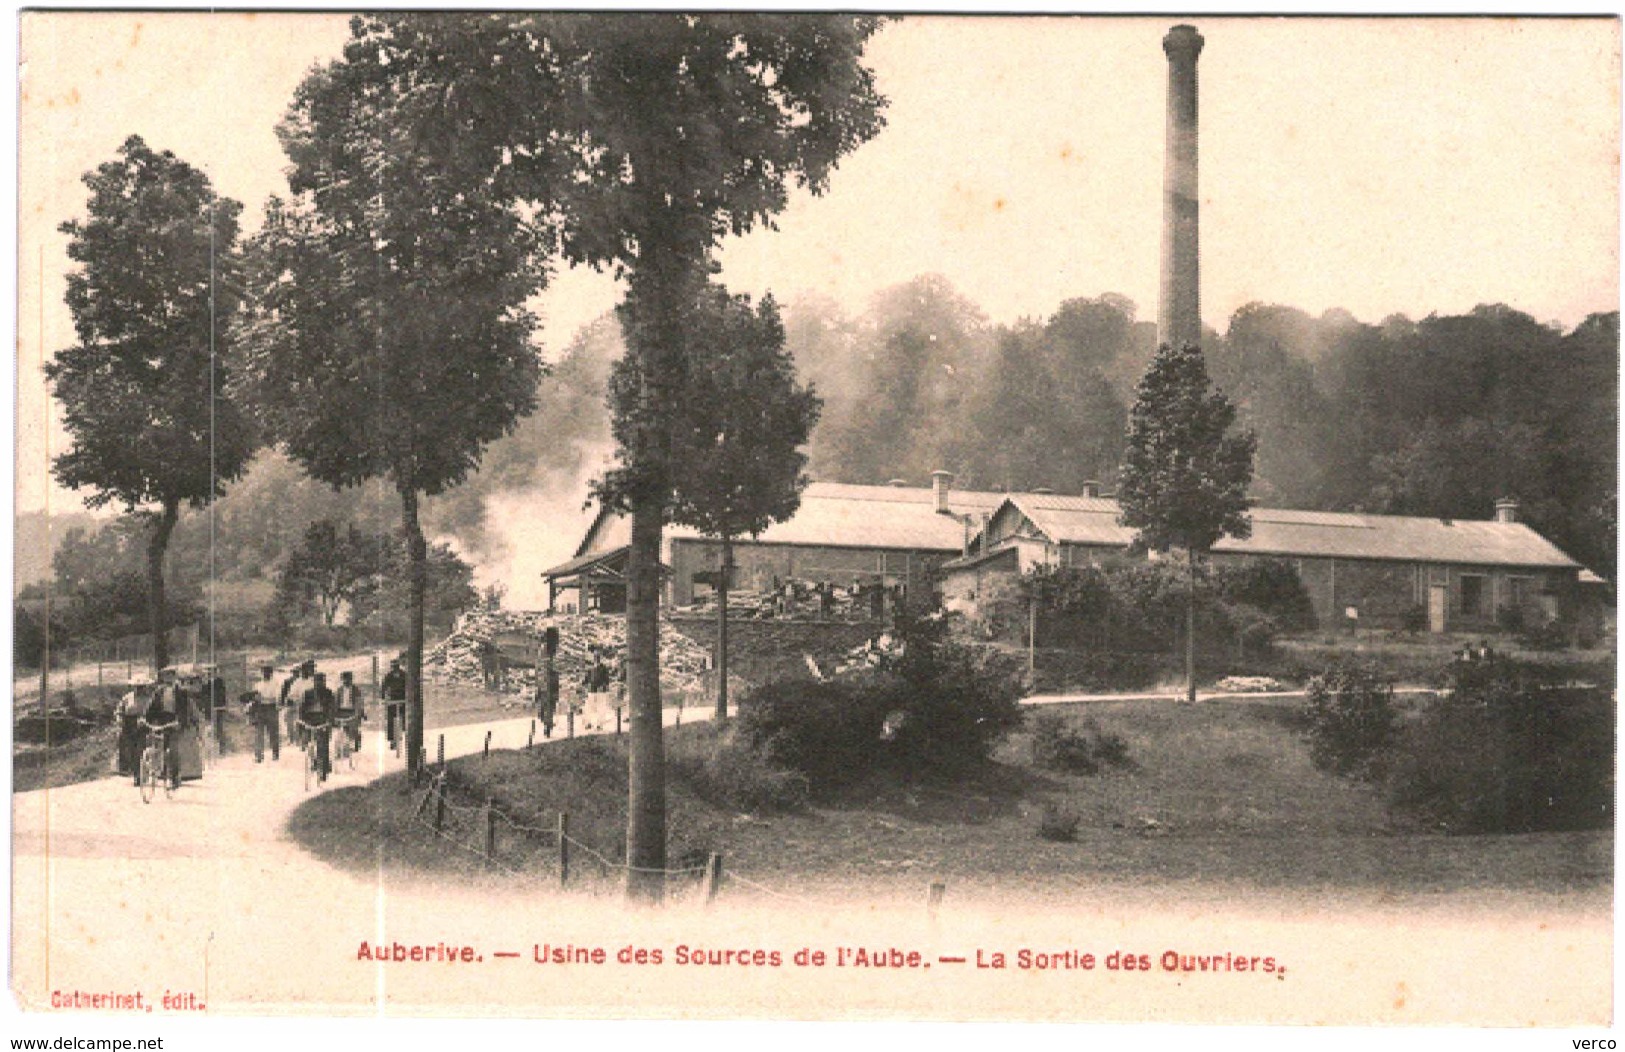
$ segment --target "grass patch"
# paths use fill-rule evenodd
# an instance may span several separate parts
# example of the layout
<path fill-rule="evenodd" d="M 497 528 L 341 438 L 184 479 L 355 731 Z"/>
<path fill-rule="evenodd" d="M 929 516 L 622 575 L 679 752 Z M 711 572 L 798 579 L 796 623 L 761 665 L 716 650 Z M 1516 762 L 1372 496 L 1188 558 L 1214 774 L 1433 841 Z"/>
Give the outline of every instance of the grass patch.
<path fill-rule="evenodd" d="M 1377 792 L 1316 771 L 1295 725 L 1295 699 L 1188 705 L 1157 701 L 1126 701 L 1046 708 L 1082 728 L 1088 720 L 1126 741 L 1133 768 L 1103 767 L 1093 776 L 1076 776 L 1033 768 L 1029 728 L 1008 735 L 988 764 L 952 777 L 902 781 L 882 771 L 852 772 L 841 786 L 793 812 L 747 814 L 712 802 L 674 760 L 667 792 L 672 865 L 720 851 L 727 869 L 782 890 L 844 897 L 920 893 L 931 879 L 1003 894 L 1016 890 L 1069 895 L 1086 891 L 1163 889 L 1218 894 L 1264 890 L 1309 896 L 1341 891 L 1384 901 L 1394 895 L 1473 891 L 1605 895 L 1612 876 L 1612 836 L 1606 832 L 1490 837 L 1445 837 L 1397 831 L 1389 825 Z M 569 810 L 572 834 L 613 861 L 622 859 L 626 798 L 624 739 L 589 738 L 453 761 L 447 776 L 454 810 L 447 825 L 465 843 L 479 843 L 478 809 L 488 800 L 530 832 L 498 824 L 498 856 L 526 881 L 545 886 L 555 880 L 557 858 L 551 833 L 559 810 Z M 411 818 L 418 799 L 396 776 L 367 787 L 329 792 L 305 802 L 291 822 L 292 835 L 325 860 L 360 871 L 514 883 L 514 876 L 491 877 L 477 857 L 434 836 Z M 702 755 L 718 731 L 698 724 L 667 730 L 669 755 Z M 617 891 L 620 883 L 608 870 L 580 854 L 572 870 L 588 890 Z M 729 895 L 755 894 L 734 884 Z M 1047 839 L 1042 826 L 1067 836 Z"/>

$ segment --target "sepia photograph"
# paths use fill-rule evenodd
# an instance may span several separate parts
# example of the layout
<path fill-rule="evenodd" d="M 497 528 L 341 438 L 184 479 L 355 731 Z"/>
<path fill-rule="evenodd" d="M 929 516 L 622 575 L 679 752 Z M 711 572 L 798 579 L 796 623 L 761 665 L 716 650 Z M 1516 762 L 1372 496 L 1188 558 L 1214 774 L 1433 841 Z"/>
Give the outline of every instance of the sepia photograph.
<path fill-rule="evenodd" d="M 442 1020 L 980 1021 L 1244 1026 L 1546 1028 L 1597 1038 L 1614 1023 L 1621 31 L 1617 17 L 1385 17 L 767 12 L 25 10 L 18 17 L 9 984 L 15 1022 L 87 1020 L 130 1038 L 201 1020 Z"/>

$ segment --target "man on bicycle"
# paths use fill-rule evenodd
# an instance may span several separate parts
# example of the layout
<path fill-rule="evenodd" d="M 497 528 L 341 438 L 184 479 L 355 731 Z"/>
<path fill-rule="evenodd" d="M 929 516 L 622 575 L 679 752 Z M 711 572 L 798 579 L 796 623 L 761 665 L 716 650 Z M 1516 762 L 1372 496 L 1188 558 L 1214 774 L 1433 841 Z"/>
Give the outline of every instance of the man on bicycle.
<path fill-rule="evenodd" d="M 297 706 L 297 721 L 302 732 L 313 738 L 316 750 L 316 766 L 319 782 L 325 780 L 330 770 L 330 736 L 335 708 L 334 694 L 326 685 L 326 673 L 314 673 L 313 685 L 305 691 Z"/>
<path fill-rule="evenodd" d="M 405 737 L 406 727 L 407 678 L 399 659 L 391 659 L 390 667 L 379 685 L 380 696 L 385 708 L 387 740 L 391 749 L 396 748 L 397 736 Z"/>
<path fill-rule="evenodd" d="M 159 672 L 159 682 L 141 718 L 141 723 L 150 733 L 164 732 L 164 774 L 169 778 L 171 789 L 178 789 L 180 784 L 179 758 L 176 752 L 181 708 L 184 700 L 176 687 L 174 668 L 167 668 Z M 141 772 L 137 763 L 134 784 L 139 788 Z"/>
<path fill-rule="evenodd" d="M 349 736 L 353 752 L 359 752 L 361 747 L 361 723 L 366 717 L 362 692 L 354 682 L 354 673 L 350 671 L 343 671 L 335 699 L 335 718 L 339 729 Z"/>

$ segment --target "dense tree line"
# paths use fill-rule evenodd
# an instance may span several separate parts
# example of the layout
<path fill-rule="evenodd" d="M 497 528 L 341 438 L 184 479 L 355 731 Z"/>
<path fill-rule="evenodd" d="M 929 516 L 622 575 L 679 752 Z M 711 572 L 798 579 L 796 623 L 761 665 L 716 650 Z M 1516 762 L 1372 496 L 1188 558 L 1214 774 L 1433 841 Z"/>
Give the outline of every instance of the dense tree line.
<path fill-rule="evenodd" d="M 1520 501 L 1520 517 L 1583 563 L 1612 580 L 1615 569 L 1618 313 L 1593 315 L 1568 332 L 1504 305 L 1483 305 L 1464 315 L 1362 322 L 1340 309 L 1315 317 L 1295 308 L 1251 303 L 1236 311 L 1223 334 L 1211 332 L 1203 348 L 1214 383 L 1238 406 L 1238 423 L 1259 436 L 1252 498 L 1267 506 L 1486 519 L 1501 495 Z M 969 298 L 935 276 L 916 279 L 877 296 L 868 311 L 852 319 L 827 300 L 793 302 L 786 311 L 788 345 L 826 400 L 824 422 L 814 435 L 810 461 L 816 478 L 877 484 L 898 477 L 920 486 L 935 468 L 953 470 L 964 487 L 1078 491 L 1087 479 L 1112 485 L 1123 456 L 1125 410 L 1154 348 L 1154 332 L 1127 299 L 1112 294 L 1064 302 L 1050 318 L 991 326 Z"/>

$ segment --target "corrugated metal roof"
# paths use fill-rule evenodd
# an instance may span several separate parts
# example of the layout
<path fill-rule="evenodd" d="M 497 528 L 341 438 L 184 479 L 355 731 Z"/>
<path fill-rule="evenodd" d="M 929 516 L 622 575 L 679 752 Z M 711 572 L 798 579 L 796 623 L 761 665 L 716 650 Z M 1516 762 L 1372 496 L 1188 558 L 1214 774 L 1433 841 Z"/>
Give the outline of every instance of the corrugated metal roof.
<path fill-rule="evenodd" d="M 1334 557 L 1539 567 L 1575 568 L 1579 565 L 1525 524 L 1259 508 L 1252 511 L 1253 535 L 1248 540 L 1222 539 L 1214 551 L 1304 557 Z M 776 524 L 760 537 L 762 542 L 960 552 L 964 542 L 964 526 L 957 518 L 935 512 L 932 489 L 814 482 L 806 488 L 799 512 L 787 522 Z M 1122 547 L 1132 542 L 1134 532 L 1118 523 L 1119 505 L 1114 498 L 1051 494 L 1009 493 L 952 489 L 949 504 L 958 513 L 994 512 L 1009 499 L 1054 542 Z M 629 542 L 628 520 L 605 523 L 596 548 L 618 547 Z M 696 530 L 681 526 L 668 528 L 667 537 L 700 537 Z"/>
<path fill-rule="evenodd" d="M 1278 555 L 1292 557 L 1330 557 L 1513 566 L 1576 568 L 1580 565 L 1526 524 L 1478 520 L 1462 520 L 1259 508 L 1252 511 L 1252 536 L 1246 539 L 1224 538 L 1213 548 L 1217 552 Z M 1032 502 L 1024 493 L 1010 498 L 1053 542 L 1126 547 L 1134 532 L 1117 522 L 1117 501 L 1093 498 L 1091 509 L 1063 509 Z"/>

